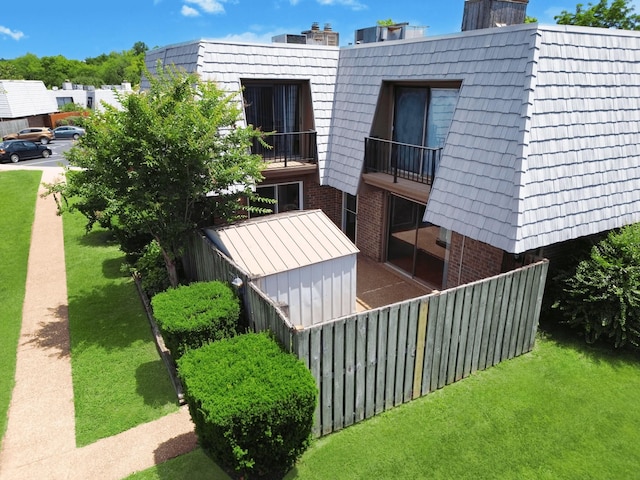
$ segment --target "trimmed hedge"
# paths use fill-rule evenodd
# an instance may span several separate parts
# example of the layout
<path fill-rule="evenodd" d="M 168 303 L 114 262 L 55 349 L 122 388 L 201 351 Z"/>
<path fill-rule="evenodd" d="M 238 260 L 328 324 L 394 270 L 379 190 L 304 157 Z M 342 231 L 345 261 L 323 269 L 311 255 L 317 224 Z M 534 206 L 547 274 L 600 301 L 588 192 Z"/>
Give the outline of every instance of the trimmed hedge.
<path fill-rule="evenodd" d="M 199 347 L 209 342 L 236 336 L 240 309 L 239 300 L 231 287 L 224 283 L 217 281 L 211 282 L 195 282 L 189 285 L 181 286 L 156 294 L 151 301 L 155 318 L 166 345 L 171 352 L 174 360 L 183 355 L 186 350 Z"/>
<path fill-rule="evenodd" d="M 225 469 L 234 471 L 243 476 L 280 477 L 290 468 L 309 445 L 317 398 L 315 380 L 303 362 L 281 350 L 277 343 L 265 333 L 249 333 L 224 341 L 212 343 L 186 353 L 178 362 L 178 370 L 185 389 L 185 395 L 201 446 Z"/>

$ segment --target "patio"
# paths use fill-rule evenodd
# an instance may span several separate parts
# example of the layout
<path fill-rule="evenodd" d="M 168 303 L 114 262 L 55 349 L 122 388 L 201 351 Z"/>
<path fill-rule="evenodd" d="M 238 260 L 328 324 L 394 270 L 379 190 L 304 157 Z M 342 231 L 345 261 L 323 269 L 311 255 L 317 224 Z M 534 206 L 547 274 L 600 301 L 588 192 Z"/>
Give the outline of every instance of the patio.
<path fill-rule="evenodd" d="M 432 290 L 402 275 L 389 266 L 382 263 L 378 263 L 359 254 L 357 260 L 357 284 L 356 291 L 358 312 L 373 309 L 430 293 Z"/>

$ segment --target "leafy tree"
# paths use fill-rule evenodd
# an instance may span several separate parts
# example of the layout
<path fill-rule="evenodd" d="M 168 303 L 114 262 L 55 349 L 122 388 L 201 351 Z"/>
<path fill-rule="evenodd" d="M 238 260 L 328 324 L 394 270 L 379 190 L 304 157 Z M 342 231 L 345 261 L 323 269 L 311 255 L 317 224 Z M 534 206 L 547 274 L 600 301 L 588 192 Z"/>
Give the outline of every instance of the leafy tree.
<path fill-rule="evenodd" d="M 181 256 L 186 235 L 204 221 L 211 221 L 211 214 L 224 219 L 234 219 L 243 208 L 242 196 L 252 197 L 251 186 L 261 179 L 261 157 L 249 154 L 251 142 L 261 134 L 252 127 L 236 127 L 240 112 L 236 96 L 224 92 L 213 83 L 203 81 L 195 74 L 190 74 L 158 65 L 155 76 L 147 73 L 151 88 L 143 93 L 120 94 L 122 110 L 105 105 L 105 111 L 88 117 L 86 124 L 87 133 L 77 145 L 66 153 L 71 165 L 82 169 L 69 173 L 66 184 L 50 186 L 50 191 L 62 193 L 65 198 L 76 195 L 81 198 L 71 208 L 80 210 L 89 220 L 89 226 L 96 222 L 109 226 L 116 226 L 129 236 L 145 235 L 158 242 L 172 286 L 179 285 L 177 263 Z"/>
<path fill-rule="evenodd" d="M 148 47 L 144 42 L 138 41 L 133 46 L 131 50 L 134 55 L 138 56 L 140 55 L 144 55 L 149 48 Z"/>
<path fill-rule="evenodd" d="M 634 7 L 629 5 L 629 0 L 615 0 L 609 5 L 607 0 L 601 0 L 595 5 L 589 3 L 586 10 L 582 4 L 577 4 L 576 11 L 573 13 L 566 11 L 562 11 L 560 15 L 554 17 L 558 24 L 571 25 L 588 26 L 606 28 L 615 28 L 627 30 L 640 30 L 640 16 L 633 13 Z"/>
<path fill-rule="evenodd" d="M 390 18 L 382 20 L 377 20 L 377 22 L 376 22 L 378 26 L 391 26 L 395 25 L 395 22 Z"/>
<path fill-rule="evenodd" d="M 44 80 L 44 71 L 39 58 L 34 54 L 28 53 L 12 61 L 14 66 L 21 78 L 28 80 Z"/>
<path fill-rule="evenodd" d="M 42 80 L 47 87 L 60 86 L 66 79 L 76 84 L 100 86 L 105 84 L 118 85 L 125 81 L 135 85 L 139 85 L 144 65 L 145 52 L 149 49 L 144 42 L 136 42 L 130 50 L 99 55 L 98 57 L 88 58 L 83 61 L 68 59 L 60 55 L 39 58 L 35 55 L 30 53 L 12 60 L 0 60 L 0 78 L 15 79 Z"/>
<path fill-rule="evenodd" d="M 562 281 L 564 289 L 555 305 L 563 314 L 567 322 L 581 331 L 589 343 L 599 340 L 610 340 L 617 348 L 629 344 L 640 348 L 640 224 L 634 224 L 612 232 L 603 240 L 593 246 L 588 257 L 578 263 L 574 270 Z"/>
<path fill-rule="evenodd" d="M 0 60 L 0 78 L 10 80 L 19 80 L 23 79 L 23 78 L 14 65 L 8 60 Z"/>

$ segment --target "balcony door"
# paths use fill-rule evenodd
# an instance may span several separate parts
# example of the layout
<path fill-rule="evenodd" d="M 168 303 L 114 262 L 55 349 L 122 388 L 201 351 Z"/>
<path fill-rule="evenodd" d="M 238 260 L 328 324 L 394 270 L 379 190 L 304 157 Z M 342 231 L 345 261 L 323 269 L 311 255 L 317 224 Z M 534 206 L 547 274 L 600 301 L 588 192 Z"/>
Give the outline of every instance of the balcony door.
<path fill-rule="evenodd" d="M 300 85 L 291 83 L 267 83 L 263 84 L 248 84 L 244 86 L 245 112 L 247 123 L 265 132 L 276 132 L 275 136 L 267 137 L 266 142 L 274 148 L 265 150 L 257 141 L 254 146 L 254 153 L 269 157 L 269 152 L 282 152 L 294 156 L 299 154 L 300 144 L 300 137 L 288 134 L 301 131 L 300 98 Z"/>
<path fill-rule="evenodd" d="M 411 147 L 416 146 L 439 148 L 443 146 L 453 115 L 458 94 L 458 88 L 441 88 L 410 86 L 396 86 L 394 90 L 394 112 L 392 141 L 406 145 L 396 145 L 392 154 L 393 161 L 397 163 L 398 168 L 420 174 L 429 174 L 437 169 L 437 165 L 431 166 L 427 158 L 423 158 L 424 152 Z"/>
<path fill-rule="evenodd" d="M 413 278 L 419 279 L 433 288 L 439 289 L 443 286 L 446 274 L 447 256 L 447 250 L 449 242 L 448 231 L 430 223 L 422 222 L 426 206 L 391 194 L 389 198 L 388 239 L 387 244 L 387 261 Z"/>

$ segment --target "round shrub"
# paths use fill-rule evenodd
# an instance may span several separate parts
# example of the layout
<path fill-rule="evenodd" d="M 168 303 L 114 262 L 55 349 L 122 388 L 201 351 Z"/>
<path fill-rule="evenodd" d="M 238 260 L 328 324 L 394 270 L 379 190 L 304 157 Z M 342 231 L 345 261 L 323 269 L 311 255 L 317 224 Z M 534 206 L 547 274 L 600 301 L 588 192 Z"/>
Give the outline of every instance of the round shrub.
<path fill-rule="evenodd" d="M 285 352 L 265 333 L 250 333 L 219 342 L 212 343 L 186 353 L 178 362 L 178 370 L 185 389 L 185 395 L 201 446 L 213 457 L 220 466 L 245 477 L 259 477 L 280 478 L 290 468 L 309 445 L 317 397 L 315 380 L 303 362 Z"/>
<path fill-rule="evenodd" d="M 240 309 L 239 300 L 230 286 L 217 280 L 210 282 L 197 282 L 164 291 L 155 295 L 151 301 L 155 318 L 166 345 L 175 359 L 179 358 L 187 349 L 199 347 L 206 343 L 231 337 L 236 335 Z"/>

